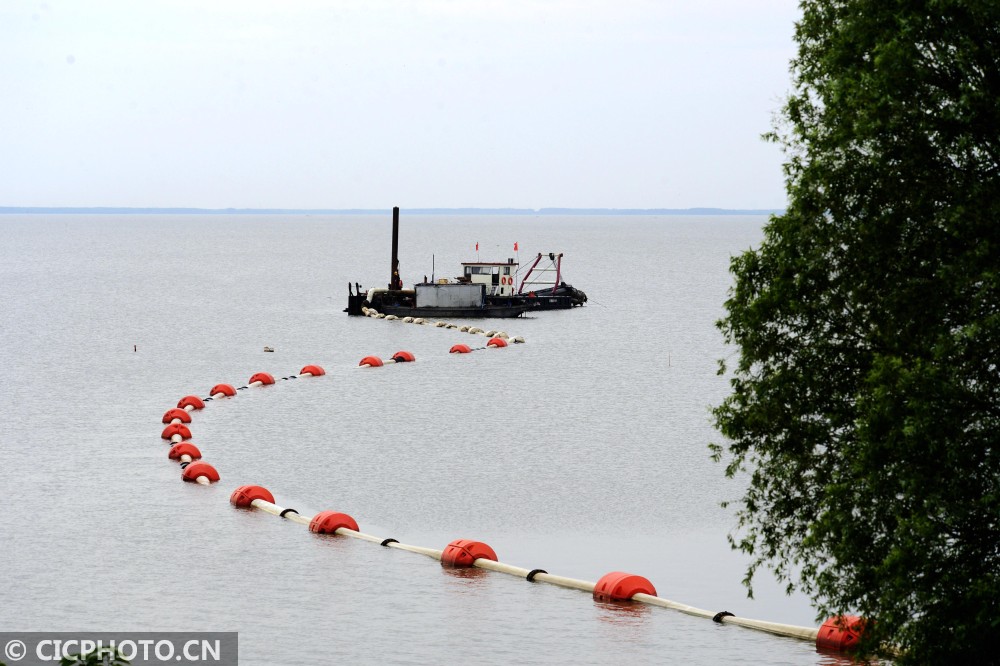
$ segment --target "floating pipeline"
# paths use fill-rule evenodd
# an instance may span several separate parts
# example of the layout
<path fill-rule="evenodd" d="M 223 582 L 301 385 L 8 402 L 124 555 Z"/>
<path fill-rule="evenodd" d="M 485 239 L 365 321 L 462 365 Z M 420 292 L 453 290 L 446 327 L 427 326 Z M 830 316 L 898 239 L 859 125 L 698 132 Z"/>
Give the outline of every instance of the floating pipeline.
<path fill-rule="evenodd" d="M 452 346 L 449 351 L 450 354 L 464 354 L 485 349 L 494 348 L 504 348 L 508 346 L 507 340 L 497 337 L 489 339 L 484 347 L 470 348 L 468 345 L 459 343 Z"/>
<path fill-rule="evenodd" d="M 377 356 L 365 356 L 359 363 L 359 367 L 382 367 L 390 364 L 414 362 L 416 357 L 410 352 L 401 350 L 392 355 L 390 359 L 386 361 Z"/>
<path fill-rule="evenodd" d="M 530 582 L 541 582 L 590 593 L 595 601 L 636 602 L 662 607 L 723 624 L 731 624 L 781 636 L 813 641 L 819 649 L 850 653 L 856 648 L 864 631 L 865 619 L 847 615 L 828 618 L 819 629 L 738 617 L 726 611 L 712 612 L 660 597 L 652 583 L 644 577 L 621 571 L 610 572 L 595 582 L 554 575 L 543 569 L 528 569 L 500 562 L 496 552 L 485 543 L 466 539 L 455 539 L 442 550 L 401 543 L 393 538 L 385 538 L 363 533 L 354 518 L 344 512 L 322 511 L 311 517 L 300 515 L 296 509 L 279 507 L 270 491 L 260 486 L 247 485 L 236 488 L 230 497 L 231 504 L 242 509 L 257 509 L 308 527 L 310 532 L 320 535 L 345 536 L 375 543 L 381 546 L 424 555 L 439 561 L 443 567 L 455 568 L 474 567 L 520 577 Z M 183 480 L 209 486 L 221 479 L 215 468 L 201 460 L 201 451 L 190 441 L 191 433 L 178 413 L 170 409 L 162 419 L 171 418 L 161 437 L 172 442 L 169 459 L 181 462 Z M 359 367 L 378 367 L 390 363 L 412 362 L 415 358 L 408 352 L 398 352 L 384 364 L 377 356 L 364 357 Z M 177 406 L 186 413 L 204 408 L 204 401 L 194 396 L 184 396 Z M 274 384 L 273 377 L 264 372 L 252 376 L 247 388 Z M 300 377 L 321 376 L 327 374 L 320 366 L 310 365 L 300 370 Z M 230 394 L 220 387 L 232 387 L 226 383 L 212 388 L 213 396 L 234 397 L 235 389 Z M 492 338 L 484 349 L 506 347 L 506 338 Z M 474 350 L 466 345 L 454 345 L 449 353 L 468 353 Z M 281 379 L 294 379 L 293 375 Z"/>
<path fill-rule="evenodd" d="M 237 390 L 231 384 L 216 384 L 210 391 L 211 396 L 204 400 L 194 395 L 184 396 L 178 403 L 177 408 L 170 409 L 164 415 L 161 421 L 168 424 L 161 433 L 161 438 L 169 441 L 172 445 L 167 457 L 181 463 L 183 481 L 207 485 L 220 481 L 220 475 L 214 467 L 201 460 L 202 455 L 199 449 L 190 441 L 192 434 L 186 424 L 191 422 L 190 411 L 205 409 L 205 400 L 213 400 L 223 397 L 235 397 Z M 275 380 L 269 373 L 259 372 L 251 376 L 247 386 L 242 389 L 274 384 Z M 326 373 L 319 365 L 307 365 L 300 372 L 301 377 L 321 376 Z"/>
<path fill-rule="evenodd" d="M 272 493 L 260 486 L 241 486 L 232 493 L 229 501 L 235 506 L 246 509 L 258 509 L 308 526 L 312 533 L 351 537 L 378 544 L 385 547 L 421 554 L 438 560 L 443 567 L 452 568 L 474 567 L 516 576 L 531 582 L 542 582 L 590 593 L 595 601 L 636 602 L 662 607 L 725 624 L 731 624 L 781 636 L 813 641 L 819 649 L 848 652 L 856 648 L 864 628 L 864 621 L 854 616 L 837 616 L 829 618 L 819 629 L 739 617 L 727 612 L 714 612 L 697 608 L 659 597 L 653 584 L 643 576 L 614 570 L 595 582 L 554 575 L 542 569 L 528 569 L 500 562 L 493 548 L 482 542 L 466 539 L 455 539 L 442 550 L 405 544 L 393 538 L 383 538 L 362 532 L 354 518 L 347 514 L 334 511 L 323 511 L 310 518 L 299 515 L 297 511 L 276 505 Z"/>
<path fill-rule="evenodd" d="M 361 307 L 362 314 L 371 318 L 383 319 L 387 321 L 396 321 L 445 329 L 489 337 L 497 337 L 517 344 L 526 342 L 522 336 L 510 336 L 505 331 L 487 330 L 473 326 L 465 325 L 460 326 L 449 322 L 430 320 L 425 318 L 408 316 L 404 317 L 399 317 L 395 315 L 384 315 L 373 308 Z"/>

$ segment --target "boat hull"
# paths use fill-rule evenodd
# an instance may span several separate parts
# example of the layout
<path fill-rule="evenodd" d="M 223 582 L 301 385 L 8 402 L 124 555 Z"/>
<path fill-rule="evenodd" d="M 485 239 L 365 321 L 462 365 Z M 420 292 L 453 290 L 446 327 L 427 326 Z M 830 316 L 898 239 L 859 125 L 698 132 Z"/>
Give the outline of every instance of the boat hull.
<path fill-rule="evenodd" d="M 509 305 L 488 305 L 484 307 L 421 307 L 401 305 L 375 304 L 374 309 L 383 314 L 401 317 L 409 316 L 439 319 L 448 318 L 515 318 L 520 316 L 531 308 L 527 304 Z"/>
<path fill-rule="evenodd" d="M 587 295 L 581 290 L 575 288 L 570 285 L 564 283 L 557 287 L 535 290 L 519 294 L 518 298 L 524 299 L 534 310 L 543 310 L 566 309 L 581 306 L 587 301 Z"/>

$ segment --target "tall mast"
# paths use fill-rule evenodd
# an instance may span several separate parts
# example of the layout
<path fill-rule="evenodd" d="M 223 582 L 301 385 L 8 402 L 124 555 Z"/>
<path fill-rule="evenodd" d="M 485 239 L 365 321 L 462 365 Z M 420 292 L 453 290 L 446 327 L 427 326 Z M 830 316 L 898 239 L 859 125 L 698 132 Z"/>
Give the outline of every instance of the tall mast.
<path fill-rule="evenodd" d="M 393 207 L 393 214 L 391 267 L 389 289 L 395 290 L 402 289 L 402 281 L 399 275 L 398 242 L 399 224 L 399 207 Z"/>

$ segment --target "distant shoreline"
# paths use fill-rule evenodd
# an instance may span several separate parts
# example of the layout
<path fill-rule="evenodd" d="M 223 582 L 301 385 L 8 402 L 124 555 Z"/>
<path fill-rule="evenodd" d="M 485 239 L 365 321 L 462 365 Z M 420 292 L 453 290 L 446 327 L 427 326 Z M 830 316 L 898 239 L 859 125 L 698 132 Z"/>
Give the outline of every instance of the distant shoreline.
<path fill-rule="evenodd" d="M 304 209 L 248 208 L 207 209 L 199 208 L 82 207 L 0 207 L 0 214 L 89 214 L 116 215 L 120 214 L 143 215 L 361 215 L 378 215 L 391 214 L 391 209 Z M 712 208 L 664 209 L 604 208 L 543 208 L 539 209 L 517 208 L 407 208 L 402 211 L 410 215 L 500 215 L 523 216 L 554 215 L 592 215 L 613 216 L 646 215 L 766 215 L 783 213 L 783 209 L 734 209 Z"/>

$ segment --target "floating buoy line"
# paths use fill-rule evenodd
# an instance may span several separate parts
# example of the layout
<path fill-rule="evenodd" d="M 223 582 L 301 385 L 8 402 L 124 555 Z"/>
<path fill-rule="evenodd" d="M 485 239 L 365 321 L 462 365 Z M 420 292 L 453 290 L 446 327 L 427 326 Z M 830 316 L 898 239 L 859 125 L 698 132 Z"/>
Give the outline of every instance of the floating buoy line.
<path fill-rule="evenodd" d="M 430 319 L 421 317 L 386 315 L 373 308 L 361 307 L 362 314 L 370 318 L 382 319 L 386 321 L 396 321 L 457 331 L 492 338 L 497 338 L 514 343 L 525 343 L 524 337 L 519 336 L 510 337 L 505 331 L 491 330 L 485 330 L 476 326 L 464 325 L 460 326 L 449 322 Z"/>
<path fill-rule="evenodd" d="M 500 562 L 494 549 L 482 542 L 457 538 L 441 550 L 402 543 L 397 540 L 364 533 L 351 515 L 336 511 L 322 511 L 310 517 L 300 515 L 295 509 L 278 506 L 270 491 L 259 485 L 241 485 L 232 492 L 229 503 L 242 510 L 259 510 L 308 527 L 311 533 L 354 538 L 377 544 L 383 547 L 420 554 L 439 561 L 442 567 L 455 568 L 474 567 L 524 578 L 528 582 L 540 582 L 590 593 L 596 601 L 637 602 L 669 609 L 722 624 L 731 624 L 780 636 L 813 641 L 818 649 L 847 652 L 856 648 L 864 629 L 865 620 L 856 616 L 847 615 L 828 618 L 820 627 L 806 627 L 739 617 L 727 611 L 715 612 L 698 608 L 660 597 L 652 583 L 642 576 L 620 571 L 612 571 L 594 582 L 555 575 L 541 569 L 529 569 Z M 246 385 L 238 388 L 223 382 L 212 387 L 207 398 L 189 395 L 183 397 L 163 415 L 161 438 L 171 444 L 168 459 L 181 463 L 183 481 L 206 485 L 221 481 L 220 473 L 202 458 L 202 453 L 191 440 L 192 412 L 204 409 L 207 402 L 236 397 L 238 391 L 273 385 L 277 382 L 272 374 L 260 371 L 250 377 Z M 505 348 L 508 342 L 523 342 L 523 338 L 509 338 L 506 333 L 406 317 L 399 321 L 454 329 L 491 338 L 484 347 L 472 348 L 464 344 L 452 345 L 449 354 Z M 400 350 L 384 361 L 379 356 L 364 356 L 357 367 L 370 368 L 415 361 L 414 354 Z M 325 376 L 325 370 L 317 365 L 306 365 L 295 375 L 280 378 L 284 380 Z M 365 314 L 391 320 L 395 318 L 370 311 Z"/>

